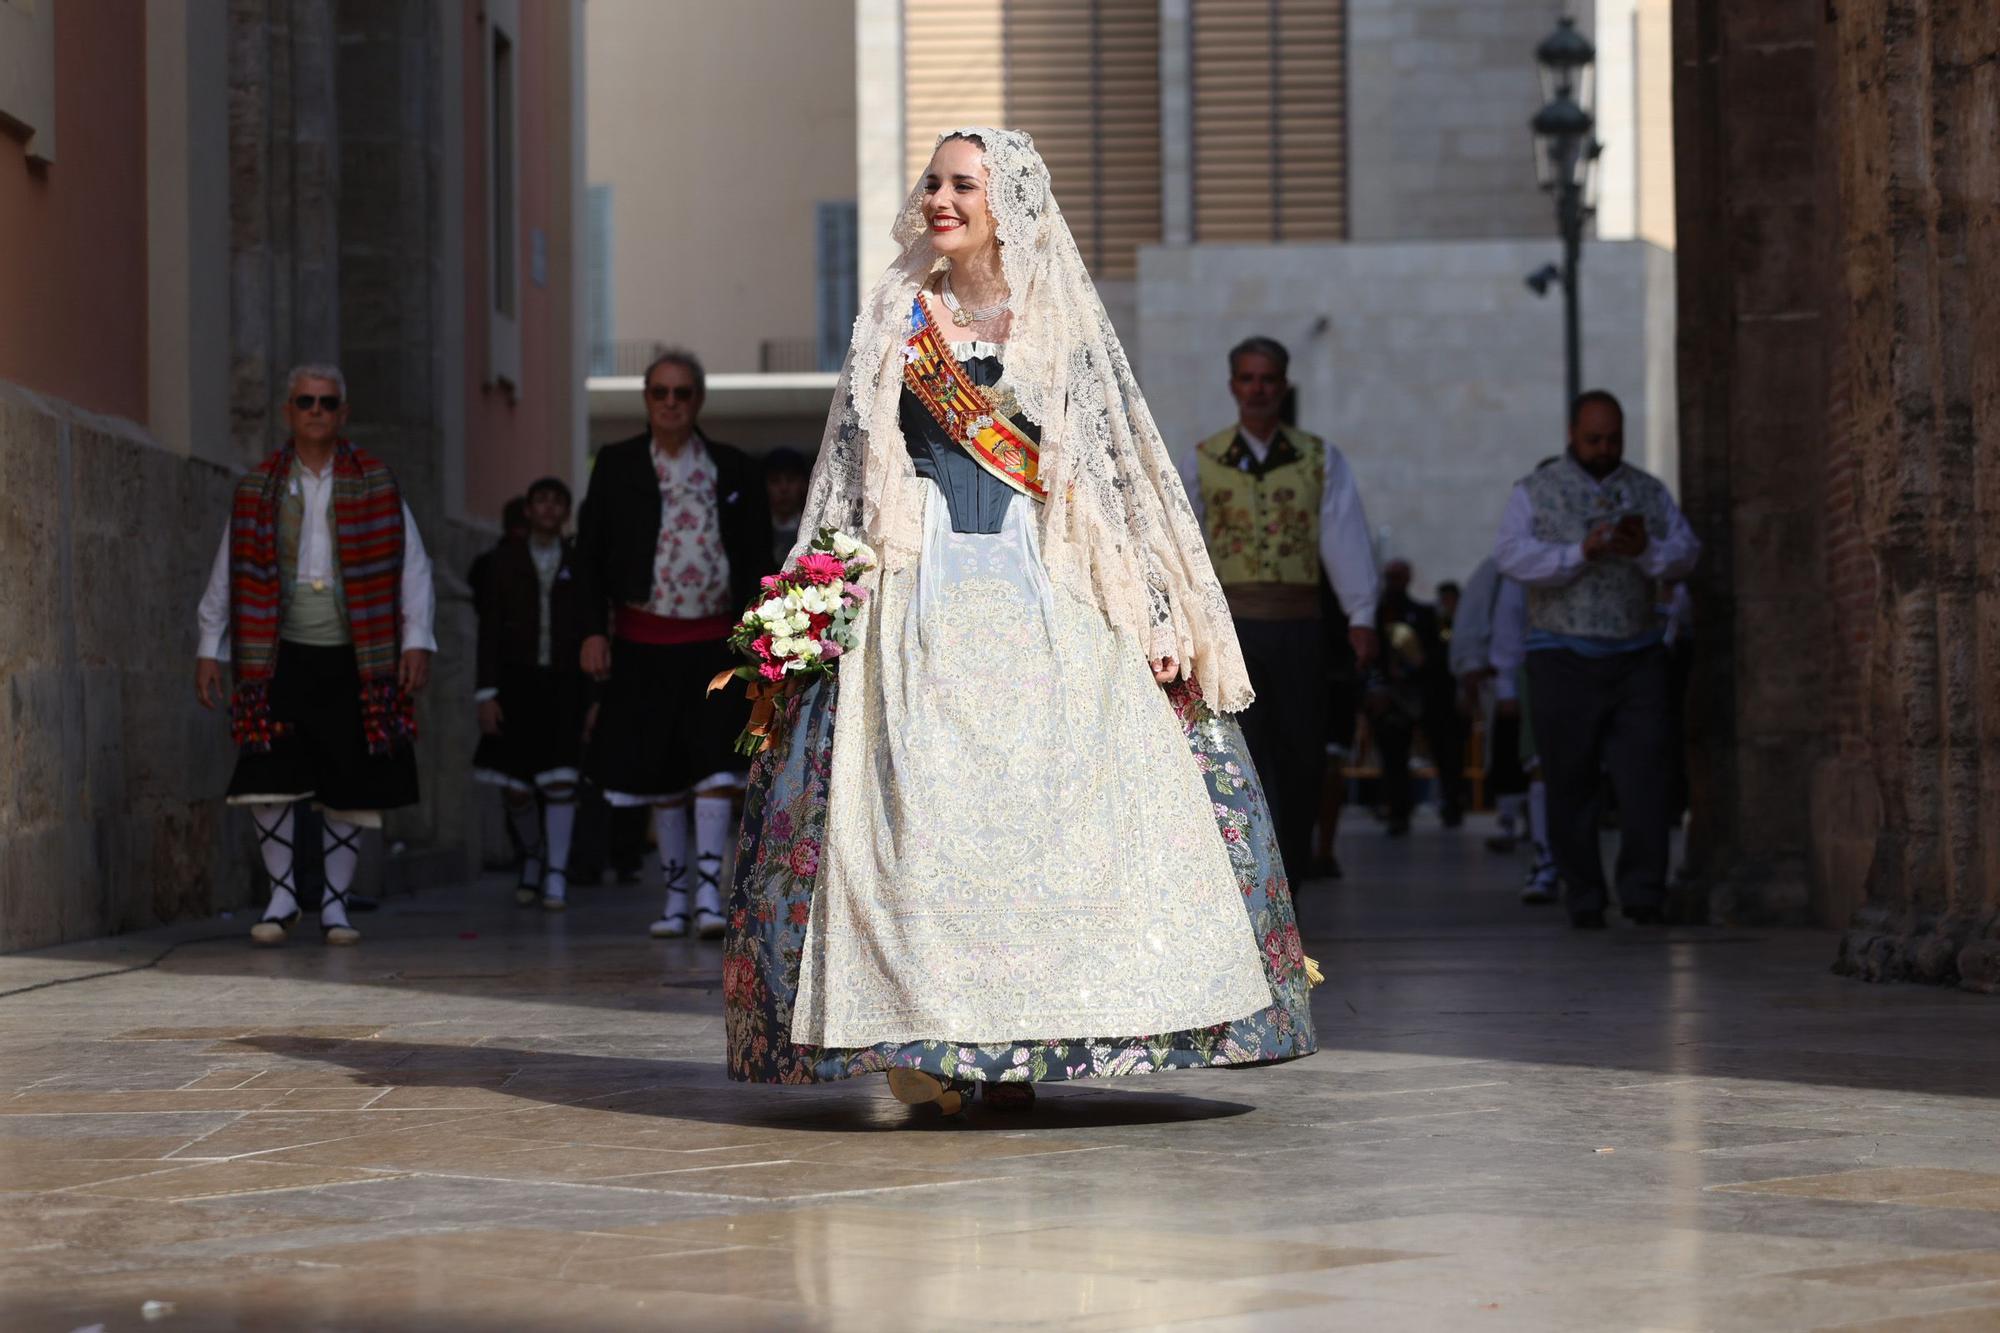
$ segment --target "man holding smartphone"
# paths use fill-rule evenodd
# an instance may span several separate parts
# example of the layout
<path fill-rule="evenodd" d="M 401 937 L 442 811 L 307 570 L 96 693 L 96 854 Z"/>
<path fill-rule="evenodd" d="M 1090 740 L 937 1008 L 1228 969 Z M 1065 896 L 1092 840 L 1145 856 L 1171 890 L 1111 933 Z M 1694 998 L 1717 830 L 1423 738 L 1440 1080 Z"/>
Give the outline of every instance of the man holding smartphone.
<path fill-rule="evenodd" d="M 1494 553 L 1500 572 L 1526 586 L 1528 603 L 1527 676 L 1538 751 L 1547 787 L 1551 847 L 1564 882 L 1572 925 L 1585 930 L 1605 926 L 1608 890 L 1596 834 L 1605 768 L 1615 784 L 1622 828 L 1616 875 L 1619 902 L 1626 916 L 1640 925 L 1663 922 L 1675 736 L 1670 705 L 1670 670 L 1654 596 L 1656 582 L 1682 578 L 1694 567 L 1701 547 L 1662 481 L 1623 462 L 1623 410 L 1613 394 L 1597 389 L 1579 396 L 1572 408 L 1567 452 L 1517 483 L 1503 512 Z"/>

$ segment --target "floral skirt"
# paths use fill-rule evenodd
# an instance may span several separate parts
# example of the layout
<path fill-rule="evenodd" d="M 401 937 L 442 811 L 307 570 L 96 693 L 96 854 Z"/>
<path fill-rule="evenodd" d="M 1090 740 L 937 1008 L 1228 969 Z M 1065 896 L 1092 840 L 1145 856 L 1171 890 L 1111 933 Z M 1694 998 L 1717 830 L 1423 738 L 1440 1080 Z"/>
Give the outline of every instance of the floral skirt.
<path fill-rule="evenodd" d="M 810 687 L 788 701 L 777 743 L 752 765 L 730 899 L 724 965 L 728 1075 L 737 1081 L 815 1083 L 907 1066 L 948 1078 L 999 1081 L 1047 1081 L 1132 1074 L 1178 1068 L 1269 1064 L 1303 1057 L 1316 1049 L 1301 942 L 1266 803 L 1234 720 L 1212 712 L 1185 681 L 1168 691 L 1195 763 L 1203 776 L 1252 928 L 1260 944 L 1273 1003 L 1248 1017 L 1197 1029 L 1159 1034 L 1052 1034 L 1046 1039 L 977 1046 L 942 1040 L 921 1040 L 854 1048 L 807 1046 L 791 1041 L 791 1025 L 826 825 L 838 697 L 838 677 Z"/>

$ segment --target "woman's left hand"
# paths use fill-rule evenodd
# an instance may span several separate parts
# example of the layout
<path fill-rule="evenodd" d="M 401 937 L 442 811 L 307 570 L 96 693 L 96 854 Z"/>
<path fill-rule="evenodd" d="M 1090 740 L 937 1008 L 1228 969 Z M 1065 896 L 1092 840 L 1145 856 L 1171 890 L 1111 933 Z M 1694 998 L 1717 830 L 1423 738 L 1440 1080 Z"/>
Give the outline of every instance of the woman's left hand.
<path fill-rule="evenodd" d="M 1180 674 L 1179 665 L 1174 657 L 1169 656 L 1150 659 L 1150 664 L 1156 681 L 1162 685 L 1172 683 Z"/>

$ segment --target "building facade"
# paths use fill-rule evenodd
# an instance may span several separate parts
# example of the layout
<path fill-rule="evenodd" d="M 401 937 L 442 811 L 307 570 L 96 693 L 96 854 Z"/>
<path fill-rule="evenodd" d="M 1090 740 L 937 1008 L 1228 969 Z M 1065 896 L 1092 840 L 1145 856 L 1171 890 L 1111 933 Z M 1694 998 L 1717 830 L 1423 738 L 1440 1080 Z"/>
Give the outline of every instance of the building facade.
<path fill-rule="evenodd" d="M 2000 216 L 1992 206 L 2000 159 L 1992 112 L 2000 103 L 2000 20 L 1989 7 L 1864 0 L 1833 7 L 1801 0 L 1748 8 L 1711 0 L 1676 0 L 1676 23 L 1682 395 L 1685 504 L 1711 555 L 1696 578 L 1699 653 L 1694 827 L 1703 870 L 1719 885 L 1722 910 L 1740 920 L 1808 920 L 1847 928 L 1838 967 L 1868 979 L 1914 979 L 2000 991 L 2000 553 L 1994 441 L 2000 438 Z"/>
<path fill-rule="evenodd" d="M 127 929 L 236 904 L 248 894 L 248 830 L 219 801 L 233 760 L 225 723 L 193 702 L 194 613 L 238 475 L 280 442 L 278 403 L 291 364 L 335 360 L 348 374 L 355 437 L 395 467 L 437 565 L 440 656 L 420 713 L 424 803 L 391 819 L 390 837 L 431 854 L 443 874 L 462 863 L 471 833 L 471 608 L 461 572 L 491 537 L 497 502 L 543 473 L 576 476 L 584 434 L 574 221 L 580 196 L 580 4 L 450 0 L 372 7 L 321 0 L 71 0 L 0 8 L 0 452 L 0 670 L 11 700 L 0 722 L 0 948 L 19 948 Z"/>

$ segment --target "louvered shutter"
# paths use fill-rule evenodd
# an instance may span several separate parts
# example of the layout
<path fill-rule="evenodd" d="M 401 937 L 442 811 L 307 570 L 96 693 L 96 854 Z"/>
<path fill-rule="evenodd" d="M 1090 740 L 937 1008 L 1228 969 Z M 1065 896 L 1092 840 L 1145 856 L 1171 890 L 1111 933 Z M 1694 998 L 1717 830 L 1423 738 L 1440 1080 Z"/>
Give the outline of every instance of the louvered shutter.
<path fill-rule="evenodd" d="M 914 183 L 928 163 L 939 133 L 968 124 L 1005 124 L 1002 25 L 1002 0 L 904 0 L 904 108 L 906 159 L 905 185 Z"/>
<path fill-rule="evenodd" d="M 1159 30 L 1157 0 L 1007 0 L 1005 15 L 1007 116 L 1010 124 L 1030 132 L 1049 167 L 1059 200 L 1083 255 L 1096 277 L 1117 279 L 1135 276 L 1137 248 L 1160 240 Z"/>
<path fill-rule="evenodd" d="M 940 131 L 967 124 L 992 124 L 1023 129 L 1033 135 L 1079 248 L 1096 276 L 1115 279 L 1135 276 L 1137 247 L 1159 242 L 1161 230 L 1157 0 L 904 0 L 906 160 L 912 182 L 921 171 Z"/>
<path fill-rule="evenodd" d="M 1344 0 L 1193 0 L 1191 18 L 1194 228 L 1196 241 L 1245 242 L 1342 238 L 1346 232 Z"/>

